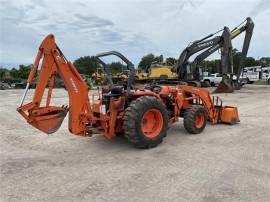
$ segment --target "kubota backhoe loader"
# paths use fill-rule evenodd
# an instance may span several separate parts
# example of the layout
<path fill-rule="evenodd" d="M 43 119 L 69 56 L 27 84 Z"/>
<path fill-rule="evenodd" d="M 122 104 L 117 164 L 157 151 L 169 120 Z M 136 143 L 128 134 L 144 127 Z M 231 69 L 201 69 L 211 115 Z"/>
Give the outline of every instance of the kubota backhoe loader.
<path fill-rule="evenodd" d="M 39 48 L 34 64 L 27 81 L 27 86 L 23 95 L 20 105 L 17 110 L 27 121 L 31 125 L 48 134 L 55 132 L 60 126 L 67 113 L 69 113 L 69 118 L 68 123 L 70 132 L 77 135 L 86 136 L 96 133 L 102 133 L 106 138 L 110 139 L 114 138 L 116 134 L 123 134 L 129 142 L 140 148 L 148 148 L 153 147 L 161 143 L 167 132 L 168 128 L 181 117 L 184 119 L 184 126 L 188 133 L 197 134 L 203 131 L 208 120 L 211 124 L 221 123 L 233 124 L 239 122 L 239 118 L 237 108 L 232 106 L 224 106 L 218 97 L 212 99 L 207 89 L 202 89 L 189 86 L 173 85 L 175 86 L 167 86 L 153 85 L 143 89 L 136 89 L 132 86 L 135 74 L 134 66 L 128 64 L 129 72 L 129 77 L 126 84 L 120 86 L 114 85 L 110 77 L 107 77 L 109 84 L 108 89 L 89 99 L 88 94 L 89 89 L 72 63 L 67 60 L 62 52 L 56 44 L 54 36 L 51 34 L 44 39 Z M 69 106 L 52 106 L 50 103 L 52 95 L 54 80 L 57 73 L 64 80 L 69 97 Z M 32 102 L 24 105 L 24 100 L 29 87 L 37 71 L 41 58 L 42 62 Z M 41 102 L 46 86 L 49 81 L 48 94 L 46 100 L 46 104 L 42 107 Z M 109 54 L 113 54 L 126 61 L 119 52 L 112 52 L 100 54 L 98 56 L 104 56 Z"/>
<path fill-rule="evenodd" d="M 174 68 L 174 71 L 177 72 L 180 81 L 188 82 L 191 85 L 199 86 L 201 85 L 200 81 L 202 80 L 202 70 L 199 66 L 200 61 L 201 62 L 215 52 L 220 49 L 221 51 L 221 72 L 223 76 L 222 81 L 215 91 L 217 93 L 223 93 L 221 92 L 229 93 L 233 92 L 234 88 L 239 90 L 239 78 L 244 65 L 253 31 L 254 27 L 254 23 L 249 16 L 246 20 L 236 27 L 231 31 L 230 31 L 228 27 L 224 27 L 224 29 L 218 31 L 192 43 L 188 47 L 184 49 L 180 55 Z M 233 83 L 231 78 L 228 75 L 232 73 L 233 68 L 232 51 L 232 45 L 231 40 L 239 36 L 242 32 L 246 32 L 242 49 L 239 66 L 237 77 L 236 81 Z M 188 61 L 190 57 L 199 52 L 202 52 L 195 57 L 195 59 L 191 62 Z M 214 36 L 221 31 L 222 31 L 222 36 Z"/>

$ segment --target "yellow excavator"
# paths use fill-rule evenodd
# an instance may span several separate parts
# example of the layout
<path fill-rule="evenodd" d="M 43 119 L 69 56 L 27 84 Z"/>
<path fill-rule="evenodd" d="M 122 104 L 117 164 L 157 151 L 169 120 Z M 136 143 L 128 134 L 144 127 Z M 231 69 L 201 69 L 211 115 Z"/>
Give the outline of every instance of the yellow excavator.
<path fill-rule="evenodd" d="M 177 74 L 171 70 L 172 68 L 172 66 L 167 66 L 169 65 L 163 64 L 153 63 L 150 67 L 148 71 L 149 71 L 148 78 L 151 80 L 160 80 L 171 79 L 175 79 L 177 78 Z"/>
<path fill-rule="evenodd" d="M 136 70 L 136 77 L 135 75 L 136 81 L 143 83 L 150 82 L 158 82 L 163 81 L 176 80 L 178 79 L 178 75 L 174 72 L 173 73 L 172 68 L 173 66 L 168 65 L 165 63 L 159 63 L 155 62 L 151 64 L 150 67 L 145 70 L 139 69 Z"/>
<path fill-rule="evenodd" d="M 139 68 L 138 68 L 136 69 L 135 70 L 135 80 L 143 83 L 147 81 L 148 79 L 148 73 L 143 70 Z"/>

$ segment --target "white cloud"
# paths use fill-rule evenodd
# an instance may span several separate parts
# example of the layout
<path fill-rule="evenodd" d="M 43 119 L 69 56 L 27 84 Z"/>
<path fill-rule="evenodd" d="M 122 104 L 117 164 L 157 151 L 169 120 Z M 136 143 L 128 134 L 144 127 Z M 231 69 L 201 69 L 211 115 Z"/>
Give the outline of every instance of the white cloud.
<path fill-rule="evenodd" d="M 73 60 L 80 56 L 90 55 L 109 50 L 117 50 L 121 52 L 129 58 L 136 64 L 143 55 L 151 52 L 168 56 L 178 57 L 181 51 L 192 41 L 196 40 L 216 31 L 226 25 L 232 28 L 239 23 L 249 15 L 254 18 L 255 24 L 254 36 L 252 40 L 249 54 L 255 57 L 264 56 L 269 56 L 270 39 L 269 16 L 270 9 L 269 0 L 254 1 L 252 0 L 203 0 L 162 0 L 158 1 L 150 0 L 81 0 L 77 1 L 53 0 L 18 0 L 16 1 L 0 0 L 0 64 L 9 63 L 32 63 L 36 50 L 43 37 L 50 33 L 54 33 L 58 44 L 69 59 Z M 239 39 L 234 42 L 237 48 L 241 48 L 240 43 L 243 42 Z"/>

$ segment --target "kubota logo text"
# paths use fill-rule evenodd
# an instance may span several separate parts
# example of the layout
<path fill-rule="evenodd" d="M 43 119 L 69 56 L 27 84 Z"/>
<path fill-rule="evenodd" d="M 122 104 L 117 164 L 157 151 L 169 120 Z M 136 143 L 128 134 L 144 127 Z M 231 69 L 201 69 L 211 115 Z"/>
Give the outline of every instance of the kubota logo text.
<path fill-rule="evenodd" d="M 72 78 L 70 78 L 70 82 L 74 91 L 77 93 L 78 93 L 78 90 L 75 84 L 75 83 Z"/>

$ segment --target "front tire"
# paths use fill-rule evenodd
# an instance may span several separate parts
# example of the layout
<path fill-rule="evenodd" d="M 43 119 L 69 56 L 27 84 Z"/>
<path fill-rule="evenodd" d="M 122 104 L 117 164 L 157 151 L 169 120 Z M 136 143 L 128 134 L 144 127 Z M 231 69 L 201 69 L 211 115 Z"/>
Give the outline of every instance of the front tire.
<path fill-rule="evenodd" d="M 200 105 L 194 105 L 186 111 L 184 115 L 184 127 L 187 131 L 188 133 L 193 134 L 197 134 L 201 133 L 204 129 L 206 125 L 207 121 L 207 113 L 204 107 Z"/>
<path fill-rule="evenodd" d="M 168 128 L 168 116 L 167 111 L 164 105 L 158 101 L 155 97 L 149 96 L 143 96 L 131 102 L 125 113 L 123 127 L 125 132 L 125 136 L 129 142 L 139 148 L 149 148 L 154 147 L 161 143 L 163 139 L 166 135 Z"/>

